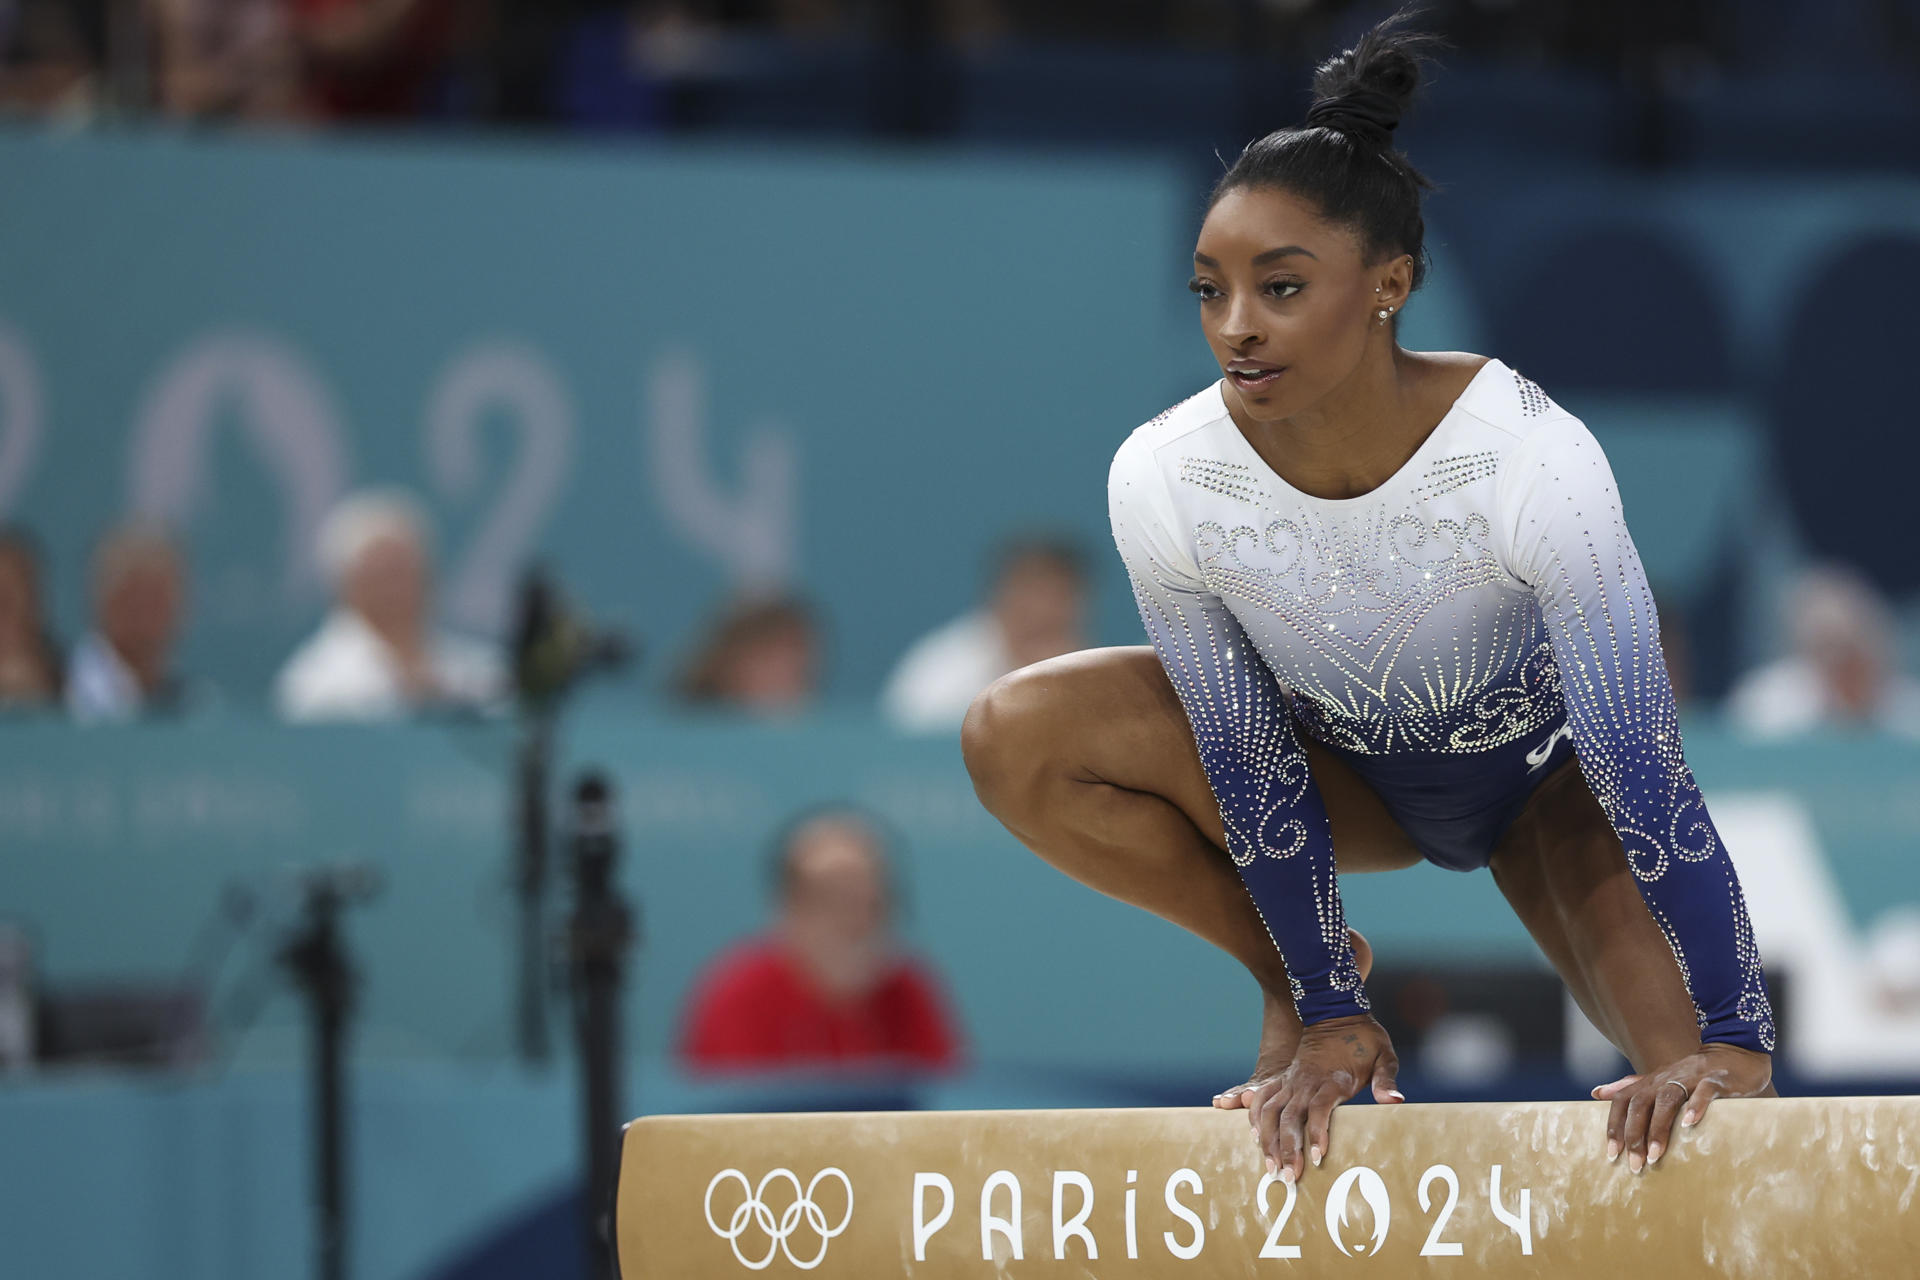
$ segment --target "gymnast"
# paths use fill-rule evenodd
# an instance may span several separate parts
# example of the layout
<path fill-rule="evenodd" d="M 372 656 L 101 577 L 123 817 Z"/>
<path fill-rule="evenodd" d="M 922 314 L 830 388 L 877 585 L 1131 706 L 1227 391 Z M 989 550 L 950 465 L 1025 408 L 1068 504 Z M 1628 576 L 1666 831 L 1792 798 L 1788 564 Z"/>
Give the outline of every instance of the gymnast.
<path fill-rule="evenodd" d="M 1739 882 L 1685 761 L 1654 606 L 1607 461 L 1586 426 L 1498 358 L 1400 348 L 1396 320 L 1427 271 L 1420 200 L 1430 184 L 1391 143 L 1436 40 L 1406 29 L 1403 10 L 1318 69 L 1305 122 L 1252 141 L 1214 187 L 1192 259 L 1202 329 L 1223 377 L 1134 431 L 1119 448 L 1108 479 L 1111 523 L 1151 645 L 1070 653 L 1008 675 L 975 699 L 962 734 L 967 763 L 983 803 L 1039 856 L 1096 890 L 1152 911 L 1228 951 L 1254 974 L 1266 999 L 1254 1073 L 1213 1102 L 1246 1109 L 1270 1171 L 1291 1182 L 1326 1156 L 1332 1108 L 1369 1086 L 1375 1102 L 1398 1103 L 1396 1055 L 1363 990 L 1370 950 L 1346 924 L 1336 875 L 1432 863 L 1463 872 L 1485 867 L 1588 1017 L 1631 1061 L 1632 1073 L 1593 1092 L 1611 1103 L 1605 1156 L 1641 1173 L 1718 1097 L 1771 1095 L 1772 1014 Z"/>

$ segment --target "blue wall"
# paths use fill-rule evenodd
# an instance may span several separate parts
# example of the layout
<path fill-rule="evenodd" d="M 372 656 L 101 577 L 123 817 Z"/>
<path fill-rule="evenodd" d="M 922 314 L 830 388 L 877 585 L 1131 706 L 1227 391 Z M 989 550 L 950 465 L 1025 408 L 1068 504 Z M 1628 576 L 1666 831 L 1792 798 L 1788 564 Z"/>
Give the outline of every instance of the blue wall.
<path fill-rule="evenodd" d="M 583 599 L 673 655 L 714 601 L 741 579 L 785 578 L 818 595 L 833 630 L 833 691 L 864 700 L 905 643 L 973 598 L 986 550 L 1010 529 L 1042 525 L 1077 532 L 1102 554 L 1101 637 L 1121 642 L 1139 634 L 1106 544 L 1103 481 L 1110 452 L 1132 426 L 1205 383 L 1209 365 L 1180 284 L 1206 177 L 1166 162 L 819 151 L 230 141 L 155 135 L 63 137 L 0 132 L 0 514 L 38 527 L 54 547 L 58 604 L 69 634 L 80 623 L 87 541 L 123 513 L 153 512 L 188 531 L 196 581 L 186 665 L 249 704 L 322 607 L 306 537 L 332 498 L 355 484 L 403 483 L 425 494 L 444 528 L 445 609 L 456 624 L 491 631 L 521 558 L 549 552 Z M 1693 451 L 1716 485 L 1709 513 L 1676 504 L 1659 446 L 1618 465 L 1638 541 L 1685 606 L 1715 586 L 1762 596 L 1779 556 L 1817 549 L 1863 561 L 1899 592 L 1919 585 L 1891 532 L 1899 479 L 1917 460 L 1912 434 L 1900 432 L 1904 280 L 1920 270 L 1920 181 L 1634 180 L 1507 174 L 1465 180 L 1432 201 L 1433 282 L 1407 314 L 1406 345 L 1499 353 L 1607 434 L 1689 437 L 1698 421 L 1735 425 Z M 1710 689 L 1766 647 L 1749 628 L 1702 652 Z"/>
<path fill-rule="evenodd" d="M 380 900 L 354 914 L 350 934 L 367 970 L 360 1051 L 367 1060 L 502 1060 L 510 1054 L 514 929 L 507 837 L 512 757 L 507 733 L 488 728 L 286 729 L 232 722 L 174 730 L 11 729 L 3 739 L 9 764 L 0 780 L 0 911 L 32 922 L 48 981 L 179 974 L 229 882 L 253 889 L 263 917 L 225 963 L 219 988 L 228 993 L 267 970 L 271 945 L 295 906 L 290 867 L 353 858 L 378 865 L 388 883 Z M 1256 1006 L 1250 982 L 1225 955 L 1144 913 L 1090 893 L 1019 847 L 975 802 L 952 740 L 898 739 L 859 719 L 777 729 L 678 725 L 605 712 L 585 714 L 568 737 L 567 758 L 608 768 L 616 782 L 627 841 L 623 882 L 643 911 L 644 936 L 627 1014 L 635 1053 L 665 1054 L 687 984 L 716 951 L 765 921 L 765 840 L 790 813 L 820 801 L 849 797 L 886 815 L 906 834 L 911 907 L 905 930 L 948 980 L 979 1061 L 1077 1070 L 1113 1062 L 1140 1076 L 1211 1071 L 1240 1060 Z M 1893 902 L 1920 900 L 1920 863 L 1911 857 L 1913 779 L 1920 776 L 1920 746 L 1861 739 L 1756 749 L 1690 722 L 1687 753 L 1709 797 L 1733 790 L 1788 790 L 1807 806 L 1857 925 Z M 1532 956 L 1534 947 L 1487 878 L 1424 867 L 1345 881 L 1350 914 L 1382 954 Z M 304 1037 L 291 996 L 276 999 L 230 1051 L 249 1062 L 295 1061 Z M 1137 1030 L 1148 1010 L 1161 1034 L 1143 1046 Z"/>

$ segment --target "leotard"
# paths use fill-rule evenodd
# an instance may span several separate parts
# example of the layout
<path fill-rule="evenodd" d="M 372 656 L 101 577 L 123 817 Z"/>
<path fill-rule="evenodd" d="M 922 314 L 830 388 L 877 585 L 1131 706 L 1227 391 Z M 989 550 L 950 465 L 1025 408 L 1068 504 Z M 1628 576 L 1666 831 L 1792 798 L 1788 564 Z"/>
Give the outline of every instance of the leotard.
<path fill-rule="evenodd" d="M 1482 867 L 1533 788 L 1571 751 L 1622 844 L 1640 892 L 1677 958 L 1704 1040 L 1772 1051 L 1774 1024 L 1740 884 L 1685 759 L 1651 596 L 1606 457 L 1587 427 L 1497 358 L 1486 363 L 1403 467 L 1376 489 L 1353 499 L 1324 499 L 1296 490 L 1269 468 L 1231 421 L 1219 382 L 1136 429 L 1117 451 L 1108 484 L 1113 529 L 1148 634 L 1187 712 L 1235 862 L 1289 971 L 1294 1001 L 1304 1024 L 1368 1009 L 1344 920 L 1326 811 L 1299 737 L 1304 732 L 1352 765 L 1431 862 L 1462 871 Z"/>

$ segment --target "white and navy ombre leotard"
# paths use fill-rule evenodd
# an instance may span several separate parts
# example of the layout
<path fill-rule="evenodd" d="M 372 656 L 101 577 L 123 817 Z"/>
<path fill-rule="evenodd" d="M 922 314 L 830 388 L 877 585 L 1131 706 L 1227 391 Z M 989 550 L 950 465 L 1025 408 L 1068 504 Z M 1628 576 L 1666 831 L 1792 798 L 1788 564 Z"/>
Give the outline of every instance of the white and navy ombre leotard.
<path fill-rule="evenodd" d="M 1292 976 L 1294 1001 L 1307 1024 L 1367 1009 L 1337 887 L 1328 819 L 1298 734 L 1304 732 L 1348 761 L 1432 862 L 1464 871 L 1482 866 L 1535 785 L 1571 752 L 1621 840 L 1642 895 L 1673 950 L 1698 1014 L 1703 1039 L 1771 1051 L 1773 1022 L 1740 886 L 1684 757 L 1653 604 L 1605 455 L 1585 426 L 1499 360 L 1489 361 L 1398 473 L 1360 497 L 1331 501 L 1295 490 L 1268 467 L 1230 420 L 1219 383 L 1138 428 L 1119 449 L 1110 474 L 1111 521 L 1148 633 L 1189 716 L 1235 862 Z"/>

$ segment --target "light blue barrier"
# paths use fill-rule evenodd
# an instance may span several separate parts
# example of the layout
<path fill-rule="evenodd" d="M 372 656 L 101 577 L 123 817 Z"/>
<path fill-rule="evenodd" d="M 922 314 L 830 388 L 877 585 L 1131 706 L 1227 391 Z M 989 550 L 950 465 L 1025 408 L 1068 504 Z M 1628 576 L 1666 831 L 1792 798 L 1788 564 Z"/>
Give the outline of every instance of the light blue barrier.
<path fill-rule="evenodd" d="M 508 726 L 290 730 L 258 722 L 221 720 L 123 730 L 12 728 L 0 741 L 0 913 L 31 923 L 48 982 L 59 985 L 118 975 L 160 978 L 180 972 L 228 883 L 239 880 L 261 892 L 266 916 L 224 965 L 221 999 L 266 970 L 271 945 L 294 906 L 285 867 L 353 857 L 380 866 L 388 884 L 381 899 L 349 916 L 349 935 L 366 974 L 360 1051 L 366 1059 L 501 1059 L 510 1053 L 515 910 L 508 888 L 511 738 Z M 808 804 L 845 797 L 879 810 L 904 831 L 910 904 L 903 931 L 947 979 L 976 1060 L 1080 1068 L 1121 1064 L 1140 1074 L 1213 1071 L 1246 1055 L 1256 1008 L 1249 980 L 1211 947 L 1154 918 L 1085 890 L 1020 847 L 974 801 L 953 740 L 902 739 L 853 718 L 780 728 L 673 724 L 599 711 L 583 713 L 567 738 L 567 759 L 606 767 L 614 777 L 627 842 L 622 881 L 644 916 L 628 1012 L 630 1042 L 640 1054 L 669 1051 L 686 988 L 718 951 L 765 922 L 765 840 L 787 815 Z M 1900 901 L 1920 901 L 1920 863 L 1910 852 L 1920 821 L 1920 746 L 1868 740 L 1752 748 L 1690 724 L 1687 753 L 1709 797 L 1736 789 L 1786 790 L 1805 802 L 1857 924 Z M 1421 868 L 1345 881 L 1350 915 L 1384 956 L 1532 955 L 1532 945 L 1487 877 Z M 302 1034 L 294 999 L 280 995 L 232 1050 L 245 1061 L 293 1060 Z M 1143 1018 L 1159 1030 L 1149 1042 L 1138 1037 Z"/>

